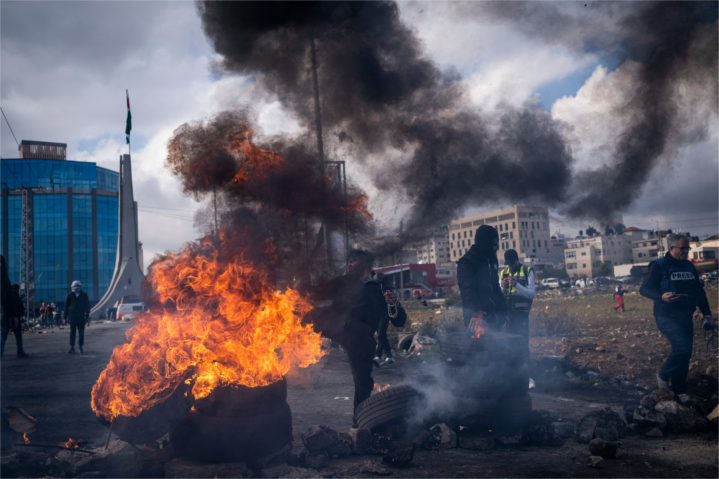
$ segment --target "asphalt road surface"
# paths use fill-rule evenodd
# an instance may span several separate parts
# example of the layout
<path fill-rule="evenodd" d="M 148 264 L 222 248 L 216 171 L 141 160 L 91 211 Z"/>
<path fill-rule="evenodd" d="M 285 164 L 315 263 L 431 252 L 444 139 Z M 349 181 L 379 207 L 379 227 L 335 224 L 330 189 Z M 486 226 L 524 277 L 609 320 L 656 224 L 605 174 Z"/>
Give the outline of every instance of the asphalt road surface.
<path fill-rule="evenodd" d="M 715 433 L 676 435 L 660 438 L 633 436 L 622 439 L 619 459 L 605 460 L 601 470 L 587 468 L 588 447 L 569 439 L 561 447 L 525 446 L 497 449 L 485 452 L 456 449 L 441 451 L 424 451 L 417 453 L 409 468 L 392 470 L 392 477 L 708 477 L 717 477 L 717 437 Z M 85 354 L 69 355 L 69 329 L 55 329 L 42 334 L 32 333 L 24 336 L 28 359 L 15 359 L 14 336 L 9 336 L 1 369 L 2 406 L 20 406 L 38 420 L 38 431 L 29 435 L 31 441 L 37 443 L 57 443 L 71 438 L 95 445 L 103 444 L 108 431 L 96 418 L 90 407 L 91 388 L 108 362 L 114 346 L 122 342 L 129 323 L 97 323 L 86 329 Z M 333 350 L 316 365 L 288 375 L 288 399 L 293 415 L 294 447 L 301 446 L 301 432 L 311 424 L 323 424 L 345 433 L 351 426 L 353 386 L 347 360 L 339 350 Z M 552 384 L 542 381 L 531 393 L 534 409 L 548 409 L 554 418 L 574 423 L 590 411 L 609 406 L 620 408 L 637 404 L 641 397 L 612 389 L 567 384 L 560 381 Z M 398 359 L 396 366 L 375 370 L 374 379 L 379 384 L 421 383 L 426 380 L 430 368 L 419 356 L 408 360 Z M 333 461 L 322 473 L 326 477 L 362 476 L 360 465 L 368 460 L 365 455 Z"/>

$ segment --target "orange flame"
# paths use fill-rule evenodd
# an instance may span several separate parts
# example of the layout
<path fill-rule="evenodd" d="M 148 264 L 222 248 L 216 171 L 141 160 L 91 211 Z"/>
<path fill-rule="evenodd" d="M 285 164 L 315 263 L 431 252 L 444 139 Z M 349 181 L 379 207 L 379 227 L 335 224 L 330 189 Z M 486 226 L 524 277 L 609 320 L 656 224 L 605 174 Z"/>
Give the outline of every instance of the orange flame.
<path fill-rule="evenodd" d="M 480 316 L 476 316 L 472 318 L 468 329 L 472 334 L 472 338 L 478 338 L 486 332 L 483 326 L 483 320 Z"/>
<path fill-rule="evenodd" d="M 27 433 L 23 433 L 23 439 L 25 443 L 26 444 L 30 444 L 30 441 L 26 434 Z"/>
<path fill-rule="evenodd" d="M 75 441 L 71 437 L 67 442 L 63 443 L 63 446 L 69 449 L 75 449 L 79 448 L 80 443 L 84 442 L 83 440 L 79 440 Z"/>
<path fill-rule="evenodd" d="M 376 392 L 381 392 L 387 390 L 390 386 L 390 384 L 387 384 L 383 387 L 382 388 L 379 384 L 375 383 L 374 386 L 373 391 Z"/>
<path fill-rule="evenodd" d="M 218 252 L 242 248 L 242 240 L 222 230 L 219 236 L 220 247 L 215 248 L 210 235 L 197 244 L 186 245 L 179 253 L 171 253 L 152 265 L 144 286 L 152 289 L 156 305 L 150 304 L 150 310 L 135 317 L 133 326 L 126 334 L 126 343 L 115 347 L 110 362 L 92 389 L 92 407 L 96 414 L 110 420 L 120 415 L 135 416 L 170 397 L 182 382 L 193 383 L 191 391 L 195 399 L 205 397 L 217 386 L 226 385 L 264 386 L 279 380 L 294 367 L 306 367 L 317 362 L 322 355 L 320 334 L 314 332 L 311 324 L 303 325 L 301 320 L 313 307 L 294 290 L 278 292 L 263 265 L 250 262 L 242 253 L 220 260 Z M 273 244 L 265 244 L 265 254 L 271 256 L 274 250 Z"/>
<path fill-rule="evenodd" d="M 339 208 L 343 211 L 348 213 L 351 212 L 357 212 L 362 214 L 369 220 L 373 220 L 373 215 L 368 211 L 367 206 L 368 198 L 366 194 L 363 193 L 353 198 L 348 198 L 346 206 Z"/>

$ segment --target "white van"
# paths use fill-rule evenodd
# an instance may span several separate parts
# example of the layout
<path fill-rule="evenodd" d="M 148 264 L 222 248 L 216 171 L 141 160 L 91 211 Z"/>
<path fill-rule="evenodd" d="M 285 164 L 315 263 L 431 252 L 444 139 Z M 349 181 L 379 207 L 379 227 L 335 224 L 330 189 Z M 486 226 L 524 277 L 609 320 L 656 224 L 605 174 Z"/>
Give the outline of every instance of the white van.
<path fill-rule="evenodd" d="M 147 307 L 141 303 L 128 303 L 122 304 L 117 308 L 117 319 L 123 319 L 128 320 L 133 318 L 136 313 L 143 311 L 147 311 Z"/>
<path fill-rule="evenodd" d="M 558 278 L 547 278 L 542 281 L 542 284 L 548 287 L 553 289 L 557 289 L 560 287 L 560 283 Z"/>

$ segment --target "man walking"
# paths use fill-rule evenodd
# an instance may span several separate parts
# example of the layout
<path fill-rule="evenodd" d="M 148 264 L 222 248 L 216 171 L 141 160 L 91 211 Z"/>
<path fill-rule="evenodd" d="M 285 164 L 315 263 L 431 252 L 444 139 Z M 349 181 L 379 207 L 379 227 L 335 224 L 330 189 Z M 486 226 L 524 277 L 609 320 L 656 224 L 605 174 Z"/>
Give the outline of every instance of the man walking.
<path fill-rule="evenodd" d="M 1 331 L 0 357 L 1 359 L 8 336 L 11 330 L 15 335 L 17 348 L 17 358 L 24 358 L 28 356 L 23 349 L 22 335 L 20 319 L 24 313 L 24 308 L 19 297 L 19 284 L 17 288 L 18 293 L 16 294 L 14 286 L 10 283 L 8 268 L 4 257 L 0 254 L 0 267 L 1 297 L 0 305 L 1 307 L 0 315 Z"/>
<path fill-rule="evenodd" d="M 687 237 L 679 235 L 671 235 L 668 239 L 669 251 L 664 256 L 650 263 L 648 275 L 639 290 L 642 295 L 654 301 L 654 316 L 658 328 L 671 344 L 672 351 L 656 377 L 659 388 L 672 389 L 677 395 L 687 392 L 686 382 L 693 345 L 693 315 L 698 305 L 708 324 L 714 324 L 708 300 L 701 281 L 693 264 L 687 259 L 690 248 Z"/>
<path fill-rule="evenodd" d="M 617 299 L 618 303 L 614 308 L 615 312 L 616 311 L 620 308 L 621 308 L 621 313 L 625 311 L 624 305 L 623 296 L 625 292 L 622 285 L 620 284 L 615 287 L 614 297 Z"/>
<path fill-rule="evenodd" d="M 67 323 L 69 317 L 69 323 L 71 328 L 70 337 L 70 341 L 71 347 L 68 354 L 75 354 L 75 346 L 76 330 L 79 337 L 78 342 L 80 353 L 83 353 L 84 337 L 85 324 L 89 324 L 89 318 L 90 308 L 88 295 L 82 290 L 80 281 L 75 280 L 71 286 L 72 292 L 69 293 L 65 301 L 64 318 Z"/>
<path fill-rule="evenodd" d="M 368 250 L 352 250 L 349 255 L 346 274 L 329 281 L 326 286 L 313 294 L 314 298 L 332 300 L 332 305 L 327 308 L 315 308 L 304 320 L 312 323 L 316 331 L 341 344 L 347 353 L 355 387 L 354 402 L 355 408 L 372 394 L 374 383 L 372 376 L 376 343 L 373 335 L 378 328 L 380 321 L 386 317 L 397 327 L 401 327 L 405 324 L 407 316 L 398 299 L 387 285 L 370 277 L 370 273 L 374 257 Z"/>
<path fill-rule="evenodd" d="M 499 330 L 506 321 L 507 307 L 500 285 L 499 278 L 498 262 L 496 253 L 499 248 L 499 237 L 496 229 L 487 225 L 482 225 L 477 230 L 475 236 L 475 243 L 463 257 L 458 262 L 457 278 L 463 302 L 463 319 L 468 330 L 474 330 L 478 327 L 487 327 L 493 330 Z"/>

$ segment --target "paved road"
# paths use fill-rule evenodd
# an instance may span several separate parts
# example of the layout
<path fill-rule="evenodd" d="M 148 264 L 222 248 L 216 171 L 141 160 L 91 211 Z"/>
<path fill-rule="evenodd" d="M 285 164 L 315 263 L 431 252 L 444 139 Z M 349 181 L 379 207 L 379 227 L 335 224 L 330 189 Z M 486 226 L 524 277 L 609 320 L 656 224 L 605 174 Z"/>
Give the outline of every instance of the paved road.
<path fill-rule="evenodd" d="M 42 334 L 34 333 L 23 334 L 24 348 L 31 357 L 17 360 L 14 336 L 9 335 L 1 368 L 1 398 L 3 407 L 14 406 L 21 407 L 38 420 L 38 431 L 29 435 L 32 442 L 41 443 L 54 443 L 72 438 L 100 444 L 107 435 L 107 429 L 98 422 L 90 406 L 91 390 L 98 377 L 109 361 L 113 347 L 123 341 L 125 332 L 131 326 L 125 322 L 105 324 L 94 322 L 85 331 L 85 354 L 69 355 L 69 328 L 44 330 Z"/>

